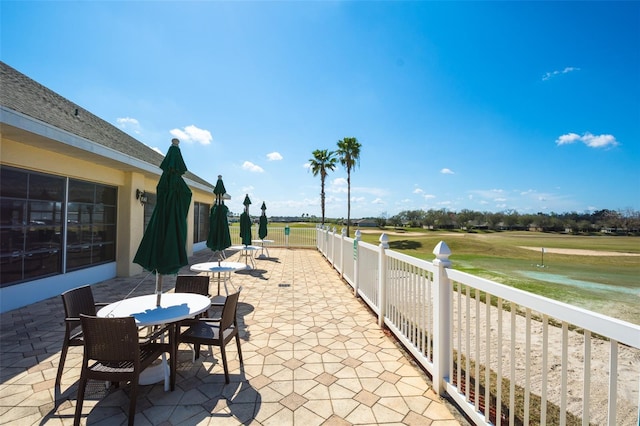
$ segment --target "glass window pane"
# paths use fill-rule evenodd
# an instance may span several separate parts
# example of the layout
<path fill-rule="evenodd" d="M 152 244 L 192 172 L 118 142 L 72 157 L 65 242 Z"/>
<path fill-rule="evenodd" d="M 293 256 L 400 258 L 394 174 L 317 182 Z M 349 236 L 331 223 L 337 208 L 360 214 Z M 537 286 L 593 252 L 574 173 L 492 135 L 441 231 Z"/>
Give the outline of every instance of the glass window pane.
<path fill-rule="evenodd" d="M 61 255 L 59 250 L 44 250 L 27 254 L 24 259 L 24 279 L 39 278 L 60 273 Z"/>
<path fill-rule="evenodd" d="M 94 203 L 95 184 L 92 183 L 74 180 L 69 180 L 69 202 L 75 202 Z"/>
<path fill-rule="evenodd" d="M 49 175 L 42 175 L 33 173 L 29 175 L 29 189 L 28 198 L 31 200 L 45 200 L 62 201 L 64 194 L 64 178 L 56 177 Z"/>
<path fill-rule="evenodd" d="M 28 173 L 18 170 L 4 167 L 0 167 L 0 196 L 3 197 L 26 198 L 28 182 Z"/>
<path fill-rule="evenodd" d="M 115 206 L 117 203 L 117 190 L 116 188 L 97 185 L 96 190 L 96 203 L 99 203 L 111 206 Z"/>
<path fill-rule="evenodd" d="M 25 222 L 25 212 L 26 202 L 23 200 L 3 199 L 0 199 L 0 226 L 22 226 Z"/>

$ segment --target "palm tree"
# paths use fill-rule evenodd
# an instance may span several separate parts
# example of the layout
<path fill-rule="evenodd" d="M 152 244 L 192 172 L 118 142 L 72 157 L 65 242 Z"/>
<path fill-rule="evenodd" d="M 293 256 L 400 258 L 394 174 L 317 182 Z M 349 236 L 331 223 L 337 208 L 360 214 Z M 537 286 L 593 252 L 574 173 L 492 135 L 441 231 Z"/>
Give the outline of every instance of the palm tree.
<path fill-rule="evenodd" d="M 320 173 L 321 183 L 321 201 L 322 221 L 322 225 L 324 225 L 325 219 L 325 181 L 328 171 L 334 171 L 336 164 L 336 159 L 333 151 L 323 150 L 316 149 L 312 152 L 313 158 L 309 159 L 310 169 L 315 177 Z"/>
<path fill-rule="evenodd" d="M 347 230 L 347 236 L 349 236 L 350 220 L 350 178 L 351 170 L 357 165 L 359 165 L 361 144 L 357 140 L 355 137 L 345 137 L 345 138 L 337 142 L 338 149 L 337 149 L 336 153 L 342 166 L 344 166 L 347 172 L 348 194 Z"/>

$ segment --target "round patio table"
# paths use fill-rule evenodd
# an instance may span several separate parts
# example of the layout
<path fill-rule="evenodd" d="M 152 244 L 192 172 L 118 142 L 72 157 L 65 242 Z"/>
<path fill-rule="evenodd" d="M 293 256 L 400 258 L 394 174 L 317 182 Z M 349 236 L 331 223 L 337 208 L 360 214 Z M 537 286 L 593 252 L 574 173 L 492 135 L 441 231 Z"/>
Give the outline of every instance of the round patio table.
<path fill-rule="evenodd" d="M 206 296 L 190 293 L 162 293 L 160 306 L 156 306 L 157 294 L 138 296 L 114 302 L 101 308 L 97 313 L 97 317 L 123 317 L 134 316 L 137 326 L 144 327 L 162 325 L 169 325 L 170 333 L 174 333 L 172 352 L 171 361 L 172 366 L 171 371 L 175 372 L 177 364 L 176 357 L 178 346 L 177 323 L 182 320 L 194 317 L 199 314 L 208 310 L 211 305 L 211 300 Z M 164 390 L 173 389 L 175 379 L 173 373 L 170 381 L 169 374 L 169 367 L 164 353 L 161 363 L 149 367 L 141 373 L 139 381 L 141 385 L 156 383 L 164 379 L 165 383 Z"/>

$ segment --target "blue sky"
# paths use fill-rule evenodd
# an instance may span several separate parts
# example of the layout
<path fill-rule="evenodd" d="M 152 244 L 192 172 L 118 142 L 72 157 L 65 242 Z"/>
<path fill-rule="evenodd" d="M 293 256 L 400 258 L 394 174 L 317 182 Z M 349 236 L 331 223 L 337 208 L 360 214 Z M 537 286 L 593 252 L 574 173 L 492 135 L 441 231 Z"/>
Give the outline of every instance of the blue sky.
<path fill-rule="evenodd" d="M 165 154 L 176 135 L 189 170 L 213 184 L 220 173 L 231 197 L 230 210 L 240 214 L 245 193 L 253 202 L 251 212 L 258 215 L 261 202 L 267 202 L 267 215 L 320 215 L 320 179 L 311 174 L 306 165 L 314 149 L 335 149 L 338 139 L 355 136 L 362 145 L 360 164 L 352 173 L 352 218 L 390 216 L 404 210 L 431 209 L 501 211 L 514 209 L 521 213 L 640 209 L 640 2 L 344 2 L 296 1 L 228 2 L 114 1 L 92 2 L 1 2 L 1 60 Z M 347 217 L 346 172 L 339 166 L 327 179 L 327 217 Z"/>

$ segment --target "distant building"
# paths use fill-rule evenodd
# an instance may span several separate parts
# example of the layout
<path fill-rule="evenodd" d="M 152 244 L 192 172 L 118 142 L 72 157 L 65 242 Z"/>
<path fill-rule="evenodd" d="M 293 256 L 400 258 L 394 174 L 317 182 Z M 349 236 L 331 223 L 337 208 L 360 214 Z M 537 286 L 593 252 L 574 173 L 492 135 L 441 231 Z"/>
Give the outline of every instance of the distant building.
<path fill-rule="evenodd" d="M 359 227 L 378 227 L 378 222 L 374 219 L 361 219 L 356 221 L 355 220 L 355 225 Z"/>
<path fill-rule="evenodd" d="M 164 156 L 122 131 L 1 62 L 0 64 L 0 313 L 57 295 L 70 288 L 95 283 L 118 276 L 130 276 L 143 271 L 140 266 L 132 262 L 155 203 L 155 189 L 161 173 L 160 164 Z M 188 217 L 187 253 L 204 247 L 209 226 L 209 210 L 213 200 L 213 185 L 188 171 L 184 177 L 193 194 Z M 166 151 L 171 144 L 167 137 Z"/>

